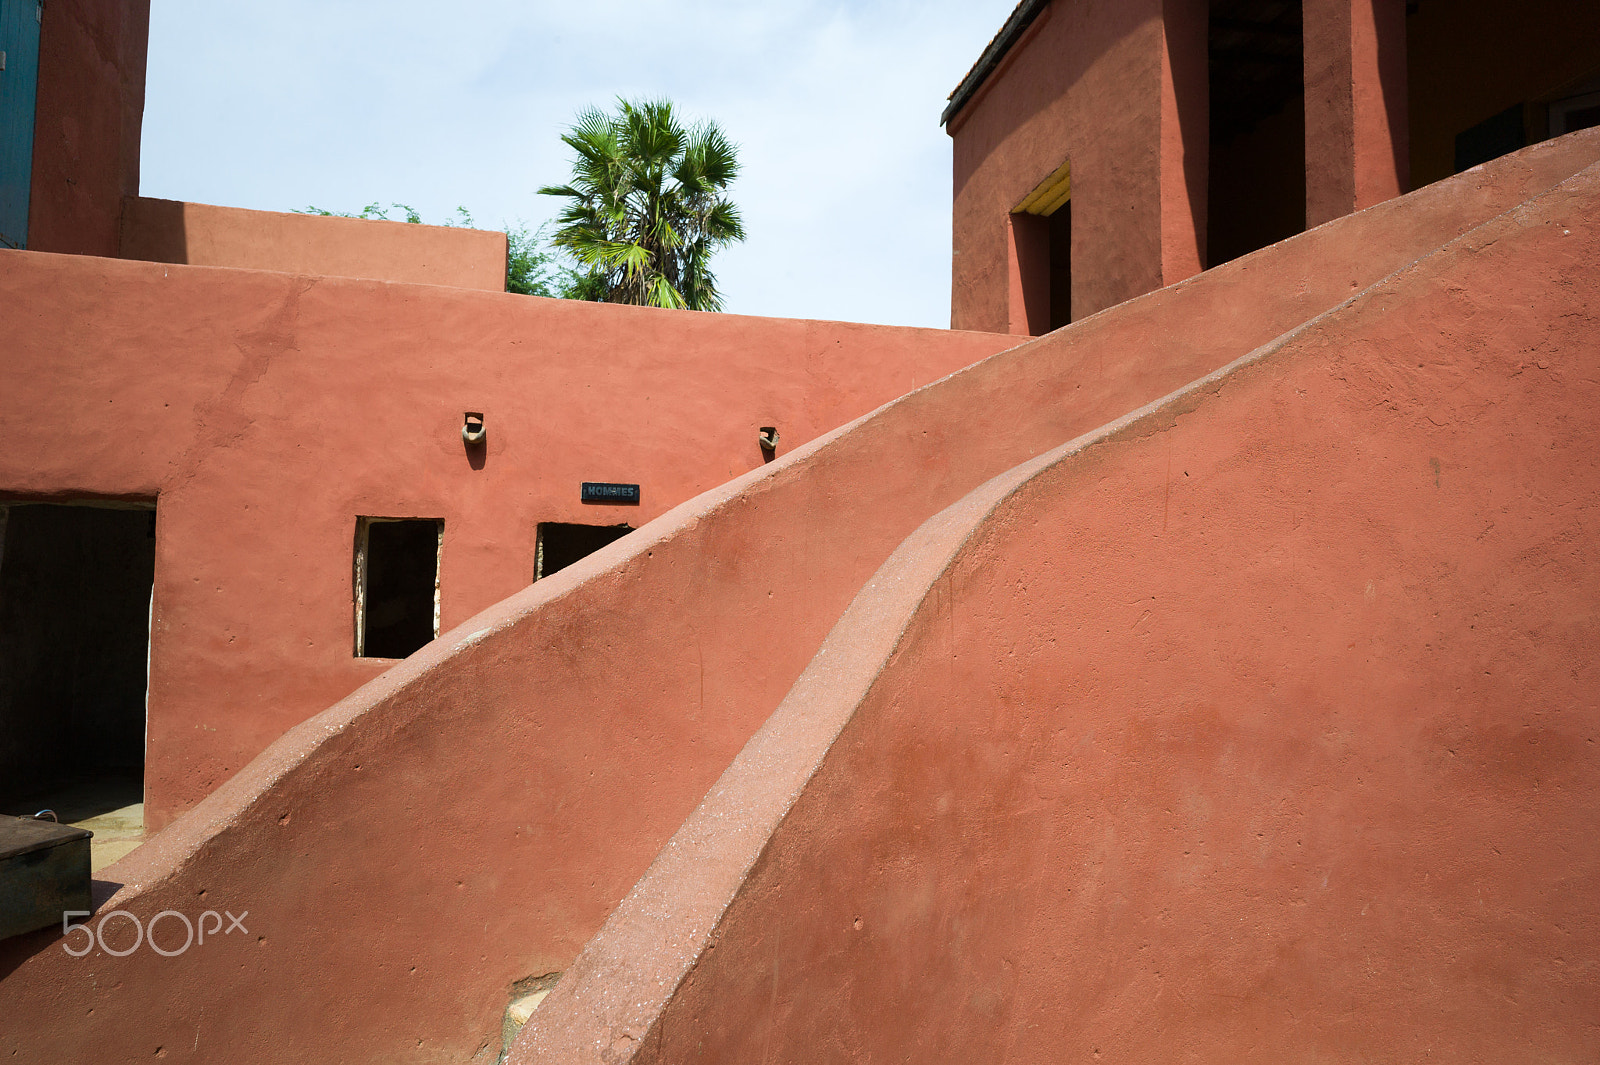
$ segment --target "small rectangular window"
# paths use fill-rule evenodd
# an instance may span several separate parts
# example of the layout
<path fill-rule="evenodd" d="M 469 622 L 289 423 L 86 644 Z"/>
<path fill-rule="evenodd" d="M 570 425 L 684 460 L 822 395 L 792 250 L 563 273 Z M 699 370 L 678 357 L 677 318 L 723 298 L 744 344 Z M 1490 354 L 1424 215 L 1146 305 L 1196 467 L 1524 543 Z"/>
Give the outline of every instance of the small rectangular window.
<path fill-rule="evenodd" d="M 1554 102 L 1549 105 L 1549 132 L 1552 137 L 1600 125 L 1600 92 L 1591 92 Z"/>
<path fill-rule="evenodd" d="M 627 524 L 600 526 L 551 522 L 538 524 L 534 580 L 549 576 L 622 537 L 633 529 Z"/>
<path fill-rule="evenodd" d="M 444 524 L 442 520 L 358 517 L 355 547 L 355 657 L 404 659 L 439 635 L 439 571 Z"/>

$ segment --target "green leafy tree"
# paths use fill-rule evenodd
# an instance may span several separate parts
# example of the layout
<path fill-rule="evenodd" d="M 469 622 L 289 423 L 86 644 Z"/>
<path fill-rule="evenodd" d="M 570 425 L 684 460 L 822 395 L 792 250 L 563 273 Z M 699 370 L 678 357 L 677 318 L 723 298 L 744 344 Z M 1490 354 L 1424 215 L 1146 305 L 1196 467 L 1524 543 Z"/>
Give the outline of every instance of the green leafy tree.
<path fill-rule="evenodd" d="M 562 139 L 576 154 L 569 184 L 540 188 L 542 194 L 564 197 L 569 201 L 557 216 L 553 243 L 579 265 L 571 287 L 573 297 L 621 303 L 715 311 L 723 306 L 709 262 L 716 251 L 746 237 L 738 209 L 724 194 L 740 170 L 735 146 L 714 122 L 684 126 L 668 100 L 620 101 L 614 114 L 589 107 Z"/>
<path fill-rule="evenodd" d="M 399 203 L 392 203 L 386 206 L 375 201 L 365 206 L 359 213 L 333 211 L 313 206 L 294 212 L 329 217 L 346 217 L 373 220 L 389 220 L 389 210 L 394 209 L 403 212 L 405 222 L 413 224 L 422 224 L 422 218 L 419 212 L 411 206 Z M 472 223 L 470 214 L 465 207 L 458 207 L 457 211 L 466 221 L 446 222 L 445 225 L 460 225 L 471 228 Z"/>
<path fill-rule="evenodd" d="M 566 299 L 575 272 L 569 267 L 563 267 L 557 263 L 557 256 L 546 247 L 545 225 L 531 232 L 525 224 L 505 229 L 508 243 L 507 274 L 507 291 L 522 294 Z"/>

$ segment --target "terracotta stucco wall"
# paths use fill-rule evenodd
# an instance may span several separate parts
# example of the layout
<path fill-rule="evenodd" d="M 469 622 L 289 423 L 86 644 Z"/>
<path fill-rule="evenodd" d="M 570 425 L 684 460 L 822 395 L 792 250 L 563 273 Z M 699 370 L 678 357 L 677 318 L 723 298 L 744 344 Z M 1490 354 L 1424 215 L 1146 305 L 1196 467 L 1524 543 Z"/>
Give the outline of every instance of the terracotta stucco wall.
<path fill-rule="evenodd" d="M 148 950 L 70 958 L 50 931 L 0 943 L 0 1014 L 68 1016 L 71 1021 L 0 1030 L 0 1050 L 43 1060 L 141 1061 L 162 1047 L 171 1059 L 233 1061 L 248 1053 L 307 1061 L 463 1060 L 498 1049 L 500 1019 L 512 980 L 565 968 L 786 693 L 851 600 L 916 525 L 995 475 L 1224 364 L 1586 164 L 1600 152 L 1600 134 L 1541 146 L 1475 174 L 1366 211 L 970 367 L 681 507 L 570 570 L 522 590 L 283 737 L 218 791 L 105 874 L 122 888 L 101 906 L 150 917 L 166 909 L 248 908 L 251 937 L 213 938 L 175 963 Z M 515 297 L 425 290 L 454 308 L 440 329 L 488 319 L 483 309 Z M 661 344 L 675 351 L 695 317 L 634 311 L 616 319 L 660 323 Z M 444 411 L 440 414 L 436 479 L 456 476 Z M 729 330 L 730 352 L 752 339 L 736 321 L 701 328 Z M 238 419 L 218 423 L 224 441 L 243 435 Z M 116 949 L 127 944 L 116 918 L 105 932 Z M 754 446 L 741 428 L 727 446 Z M 269 396 L 276 377 L 253 376 Z M 620 330 L 596 341 L 609 353 Z M 506 457 L 529 462 L 520 443 Z"/>
<path fill-rule="evenodd" d="M 504 233 L 472 229 L 242 209 L 131 196 L 124 202 L 118 256 L 128 259 L 382 280 L 496 291 L 505 289 L 507 245 Z"/>
<path fill-rule="evenodd" d="M 1008 221 L 1010 212 L 1066 159 L 1072 161 L 1073 315 L 1077 319 L 1162 285 L 1162 129 L 1164 77 L 1170 78 L 1159 0 L 1131 3 L 1051 3 L 972 100 L 950 120 L 954 166 L 952 320 L 953 327 L 1026 333 L 1026 321 L 1013 321 Z"/>
<path fill-rule="evenodd" d="M 0 496 L 39 499 L 111 497 L 157 500 L 157 559 L 146 778 L 146 822 L 156 828 L 209 792 L 290 726 L 337 701 L 390 663 L 352 657 L 352 549 L 357 515 L 443 518 L 442 624 L 447 629 L 532 580 L 537 522 L 641 525 L 676 504 L 763 463 L 756 430 L 776 424 L 783 452 L 896 396 L 1013 343 L 1010 338 L 913 329 L 665 312 L 487 293 L 17 252 L 0 257 L 0 305 L 6 309 L 5 387 L 0 390 Z M 640 483 L 643 503 L 635 507 L 582 505 L 578 488 L 583 480 Z M 459 428 L 467 410 L 486 413 L 489 443 L 480 469 L 464 449 Z"/>
<path fill-rule="evenodd" d="M 117 255 L 119 218 L 124 195 L 137 195 L 149 20 L 149 0 L 47 0 L 40 29 L 40 59 L 29 213 L 28 247 L 33 250 L 107 256 Z"/>
<path fill-rule="evenodd" d="M 949 125 L 954 144 L 952 323 L 964 327 L 1040 333 L 1038 314 L 1023 314 L 1038 259 L 1024 221 L 1020 235 L 1013 234 L 1011 211 L 1066 158 L 1072 162 L 1072 315 L 1075 319 L 1189 275 L 1277 237 L 1372 205 L 1408 190 L 1405 20 L 1403 0 L 1308 0 L 1304 14 L 1304 102 L 1262 123 L 1249 140 L 1228 143 L 1221 169 L 1211 167 L 1208 6 L 1198 0 L 1151 0 L 1121 5 L 1082 0 L 1054 0 L 1019 38 Z M 1290 173 L 1273 174 L 1284 165 L 1283 141 L 1295 145 Z M 1292 202 L 1262 205 L 1260 187 L 1269 198 L 1292 190 Z M 1219 238 L 1209 252 L 1208 214 Z"/>
<path fill-rule="evenodd" d="M 1409 134 L 1407 108 L 1406 0 L 1308 0 L 1303 4 L 1305 75 L 1305 223 L 1310 227 L 1409 191 Z"/>
<path fill-rule="evenodd" d="M 1600 812 L 1600 624 L 1597 620 L 1600 396 L 1600 168 L 1592 168 L 1174 399 L 974 494 L 918 531 L 852 607 L 792 697 L 656 865 L 681 874 L 687 890 L 645 882 L 625 906 L 636 954 L 589 952 L 534 1016 L 512 1062 L 1172 1060 L 1208 1062 L 1582 1060 L 1600 1020 L 1600 849 L 1592 828 Z M 770 838 L 740 841 L 749 877 L 676 985 L 629 981 L 630 966 L 684 950 L 721 837 L 742 836 L 770 790 L 783 821 Z M 826 724 L 841 706 L 846 724 L 787 812 L 789 751 L 830 740 Z M 623 1024 L 638 997 L 673 995 L 665 1012 Z"/>

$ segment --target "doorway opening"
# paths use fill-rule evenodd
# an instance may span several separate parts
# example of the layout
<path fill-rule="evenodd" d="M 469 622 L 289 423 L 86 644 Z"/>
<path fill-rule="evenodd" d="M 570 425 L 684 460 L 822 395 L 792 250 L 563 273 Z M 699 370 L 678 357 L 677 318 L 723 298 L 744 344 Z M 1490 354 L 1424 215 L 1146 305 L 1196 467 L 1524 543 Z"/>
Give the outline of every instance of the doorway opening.
<path fill-rule="evenodd" d="M 77 504 L 13 503 L 0 505 L 0 814 L 31 814 L 48 807 L 62 823 L 77 823 L 117 812 L 136 838 L 141 828 L 156 512 L 154 504 Z M 96 869 L 101 863 L 102 825 L 90 824 L 96 832 Z"/>
<path fill-rule="evenodd" d="M 439 574 L 444 523 L 439 519 L 358 518 L 354 558 L 355 620 L 355 657 L 403 659 L 439 636 L 440 598 Z"/>
<path fill-rule="evenodd" d="M 1071 171 L 1069 159 L 1035 187 L 1011 215 L 1014 270 L 1013 289 L 1020 297 L 1022 306 L 1013 313 L 1012 333 L 1038 337 L 1072 322 L 1072 279 L 1071 264 L 1072 230 Z"/>
<path fill-rule="evenodd" d="M 633 530 L 629 524 L 602 526 L 550 522 L 538 524 L 536 541 L 535 580 L 549 576 L 610 544 Z"/>
<path fill-rule="evenodd" d="M 1303 18 L 1301 0 L 1211 0 L 1208 30 L 1209 64 L 1209 163 L 1207 236 L 1208 266 L 1218 265 L 1304 231 L 1306 215 Z"/>

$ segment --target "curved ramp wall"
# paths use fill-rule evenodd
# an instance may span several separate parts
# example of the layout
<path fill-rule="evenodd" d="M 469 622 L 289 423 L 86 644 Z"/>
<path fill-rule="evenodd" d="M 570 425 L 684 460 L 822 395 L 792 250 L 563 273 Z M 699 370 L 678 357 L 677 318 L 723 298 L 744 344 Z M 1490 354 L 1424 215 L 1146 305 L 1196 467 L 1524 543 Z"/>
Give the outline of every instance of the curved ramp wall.
<path fill-rule="evenodd" d="M 793 690 L 528 1023 L 509 1058 L 513 1064 L 719 1061 L 1580 1060 L 1600 1019 L 1599 851 L 1592 828 L 1600 814 L 1600 621 L 1600 458 L 1600 167 L 1595 167 L 1212 377 L 979 489 L 914 534 L 860 595 Z"/>
<path fill-rule="evenodd" d="M 1600 137 L 1542 145 L 1519 158 L 1348 218 L 968 368 L 665 515 L 641 532 L 500 603 L 284 737 L 193 811 L 107 872 L 123 886 L 108 904 L 148 918 L 164 910 L 249 909 L 249 939 L 220 937 L 174 961 L 146 950 L 72 958 L 46 933 L 0 946 L 0 1014 L 71 1016 L 68 1022 L 0 1033 L 0 1049 L 47 1060 L 137 1061 L 160 1049 L 181 1060 L 441 1061 L 494 1055 L 506 993 L 514 980 L 565 969 L 758 726 L 770 716 L 863 583 L 920 523 L 992 476 L 1216 369 L 1593 159 Z"/>

